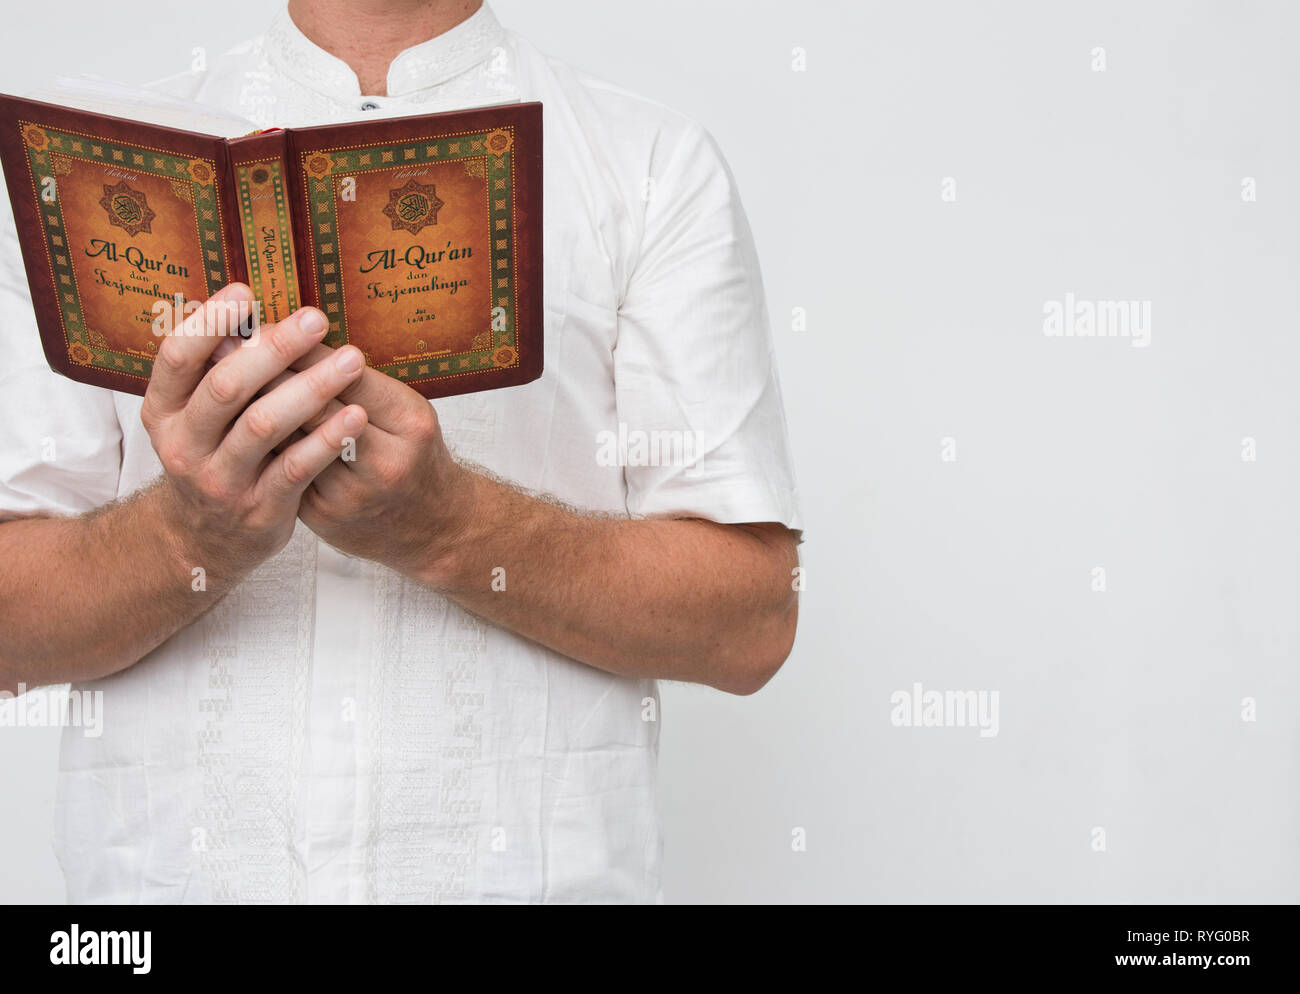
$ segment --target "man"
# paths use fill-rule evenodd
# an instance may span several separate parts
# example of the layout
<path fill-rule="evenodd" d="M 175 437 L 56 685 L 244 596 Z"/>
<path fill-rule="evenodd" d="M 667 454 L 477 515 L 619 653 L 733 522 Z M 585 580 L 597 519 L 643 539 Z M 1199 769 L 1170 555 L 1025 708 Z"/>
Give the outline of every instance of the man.
<path fill-rule="evenodd" d="M 709 136 L 689 120 L 545 59 L 474 0 L 292 0 L 263 37 L 164 88 L 272 126 L 421 113 L 522 99 L 544 102 L 546 374 L 528 386 L 430 402 L 362 364 L 358 350 L 323 347 L 323 315 L 308 308 L 262 331 L 259 346 L 214 354 L 217 337 L 165 338 L 144 400 L 67 382 L 45 369 L 12 230 L 3 254 L 3 351 L 19 361 L 0 375 L 0 417 L 9 428 L 0 467 L 0 687 L 68 682 L 104 692 L 104 734 L 63 740 L 56 842 L 72 901 L 656 901 L 661 843 L 654 805 L 658 678 L 694 681 L 744 695 L 759 689 L 785 660 L 794 639 L 797 507 L 753 244 L 730 175 Z M 622 430 L 684 432 L 703 443 L 694 465 L 606 465 L 597 455 L 599 437 Z M 249 297 L 238 285 L 219 293 L 194 320 L 211 323 Z M 357 438 L 356 461 L 337 459 L 345 437 Z"/>

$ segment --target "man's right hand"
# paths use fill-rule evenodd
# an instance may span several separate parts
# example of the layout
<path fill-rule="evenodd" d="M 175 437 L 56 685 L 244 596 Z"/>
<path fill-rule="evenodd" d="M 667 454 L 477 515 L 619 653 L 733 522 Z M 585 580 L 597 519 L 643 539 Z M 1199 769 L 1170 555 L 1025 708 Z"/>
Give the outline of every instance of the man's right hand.
<path fill-rule="evenodd" d="M 276 447 L 326 408 L 330 401 L 360 376 L 364 365 L 359 351 L 349 347 L 335 351 L 258 397 L 258 392 L 319 343 L 329 326 L 322 312 L 304 307 L 281 322 L 261 327 L 256 336 L 210 364 L 215 350 L 238 327 L 240 307 L 246 315 L 254 300 L 247 286 L 232 284 L 219 291 L 178 330 L 162 339 L 140 415 L 165 472 L 173 544 L 189 566 L 200 566 L 233 582 L 283 547 L 292 535 L 302 494 L 315 477 L 339 457 L 347 438 L 356 438 L 368 423 L 363 407 L 348 405 L 278 453 Z"/>

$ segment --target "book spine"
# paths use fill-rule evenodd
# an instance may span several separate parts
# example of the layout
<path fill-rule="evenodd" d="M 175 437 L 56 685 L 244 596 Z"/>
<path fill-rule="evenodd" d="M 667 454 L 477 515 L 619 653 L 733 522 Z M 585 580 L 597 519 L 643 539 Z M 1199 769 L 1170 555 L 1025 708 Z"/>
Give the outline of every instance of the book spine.
<path fill-rule="evenodd" d="M 236 217 L 231 229 L 240 233 L 242 251 L 234 255 L 244 263 L 242 275 L 260 304 L 262 322 L 278 322 L 299 308 L 302 303 L 292 218 L 294 205 L 290 188 L 285 131 L 277 130 L 228 140 L 232 195 L 227 199 Z"/>
<path fill-rule="evenodd" d="M 312 261 L 313 244 L 310 211 L 307 201 L 306 180 L 302 166 L 302 155 L 296 130 L 291 128 L 285 131 L 285 159 L 287 166 L 287 185 L 292 205 L 291 216 L 296 220 L 294 249 L 301 264 L 299 285 L 302 306 L 320 307 L 321 303 L 317 277 Z M 337 336 L 338 325 L 333 315 L 326 314 L 330 321 L 330 330 L 325 340 L 326 344 L 337 346 L 345 343 Z"/>

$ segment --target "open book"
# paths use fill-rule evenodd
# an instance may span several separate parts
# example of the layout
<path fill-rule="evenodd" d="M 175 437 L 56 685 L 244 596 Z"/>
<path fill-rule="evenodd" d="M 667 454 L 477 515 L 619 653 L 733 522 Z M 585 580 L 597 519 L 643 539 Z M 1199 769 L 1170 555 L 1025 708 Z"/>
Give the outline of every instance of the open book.
<path fill-rule="evenodd" d="M 318 306 L 331 322 L 326 345 L 357 345 L 369 364 L 431 398 L 521 384 L 542 374 L 541 104 L 517 103 L 455 112 L 248 133 L 252 126 L 219 112 L 124 87 L 63 81 L 40 101 L 0 95 L 0 152 L 45 354 L 52 369 L 82 382 L 143 395 L 162 336 L 224 284 L 239 281 L 251 286 L 264 322 L 278 321 L 302 305 Z"/>

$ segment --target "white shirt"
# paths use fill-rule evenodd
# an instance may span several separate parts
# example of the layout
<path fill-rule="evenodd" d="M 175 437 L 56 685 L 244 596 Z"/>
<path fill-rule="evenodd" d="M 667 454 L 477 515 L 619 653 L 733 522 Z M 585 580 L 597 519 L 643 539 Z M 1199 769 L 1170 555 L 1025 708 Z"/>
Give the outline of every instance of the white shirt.
<path fill-rule="evenodd" d="M 337 553 L 300 524 L 290 544 L 200 619 L 123 673 L 74 689 L 103 691 L 104 732 L 96 739 L 68 727 L 61 752 L 55 845 L 73 902 L 654 901 L 660 899 L 660 835 L 655 802 L 659 699 L 654 681 L 619 678 L 573 661 L 475 617 L 384 567 Z M 757 259 L 733 181 L 712 138 L 691 120 L 554 62 L 502 27 L 486 6 L 452 31 L 402 52 L 388 69 L 388 96 L 364 98 L 352 70 L 304 37 L 282 10 L 264 35 L 163 88 L 269 125 L 294 126 L 529 99 L 545 104 L 545 375 L 534 384 L 434 402 L 451 450 L 527 490 L 549 494 L 587 510 L 633 516 L 696 516 L 723 522 L 774 521 L 800 527 Z M 0 371 L 0 510 L 80 513 L 135 491 L 161 471 L 139 417 L 140 398 L 72 383 L 48 371 L 42 355 L 8 209 L 0 271 L 0 354 L 18 359 Z M 704 453 L 696 466 L 608 465 L 597 450 L 622 425 L 625 432 L 696 431 Z M 56 459 L 42 460 L 45 439 L 55 440 Z"/>

